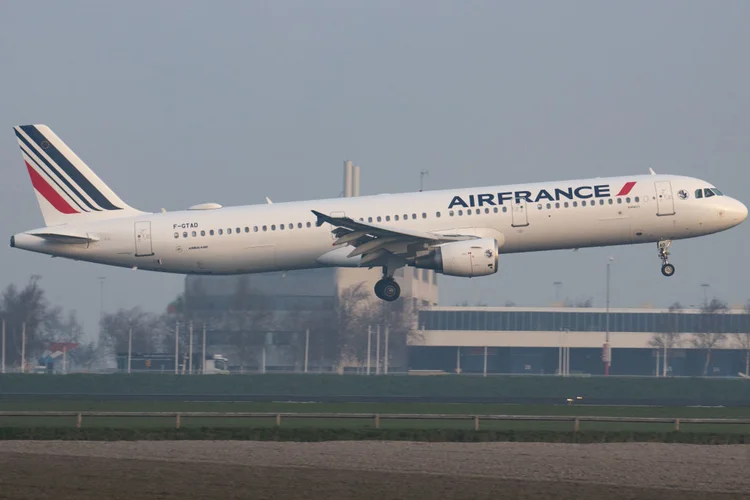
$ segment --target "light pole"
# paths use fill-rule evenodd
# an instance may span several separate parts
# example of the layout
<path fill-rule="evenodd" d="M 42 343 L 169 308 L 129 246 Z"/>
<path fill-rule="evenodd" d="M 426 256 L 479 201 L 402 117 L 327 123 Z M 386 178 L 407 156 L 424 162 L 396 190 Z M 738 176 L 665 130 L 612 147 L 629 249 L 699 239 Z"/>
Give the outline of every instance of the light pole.
<path fill-rule="evenodd" d="M 707 308 L 708 304 L 707 297 L 707 291 L 710 286 L 708 283 L 702 283 L 700 286 L 703 288 L 704 300 L 703 304 L 704 308 Z"/>
<path fill-rule="evenodd" d="M 606 325 L 605 334 L 605 343 L 603 347 L 603 360 L 605 364 L 605 376 L 609 375 L 611 363 L 610 338 L 610 272 L 611 264 L 614 258 L 610 257 L 607 263 L 606 270 L 606 308 L 605 321 Z"/>

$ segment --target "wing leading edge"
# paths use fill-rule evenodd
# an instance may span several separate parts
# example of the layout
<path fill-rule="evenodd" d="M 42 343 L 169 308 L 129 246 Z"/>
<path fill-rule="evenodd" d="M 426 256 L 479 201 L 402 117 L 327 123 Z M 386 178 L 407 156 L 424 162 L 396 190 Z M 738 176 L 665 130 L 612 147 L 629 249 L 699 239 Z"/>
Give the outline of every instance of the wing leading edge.
<path fill-rule="evenodd" d="M 413 257 L 418 251 L 422 251 L 431 246 L 449 242 L 476 239 L 474 235 L 447 235 L 402 228 L 397 229 L 392 227 L 361 221 L 357 221 L 349 217 L 339 217 L 327 215 L 312 209 L 313 214 L 317 217 L 316 225 L 320 228 L 325 222 L 333 226 L 332 233 L 336 238 L 332 245 L 348 245 L 354 247 L 352 251 L 347 257 L 361 256 L 359 265 L 372 267 L 378 265 L 386 265 L 392 257 Z"/>

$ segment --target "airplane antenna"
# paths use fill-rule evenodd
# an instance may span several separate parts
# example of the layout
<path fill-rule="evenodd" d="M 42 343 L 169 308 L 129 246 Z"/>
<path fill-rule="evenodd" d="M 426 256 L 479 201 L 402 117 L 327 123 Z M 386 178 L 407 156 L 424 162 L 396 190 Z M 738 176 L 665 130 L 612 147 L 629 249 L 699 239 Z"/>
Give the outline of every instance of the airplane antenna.
<path fill-rule="evenodd" d="M 429 171 L 428 170 L 424 170 L 420 172 L 420 190 L 418 191 L 422 192 L 423 190 L 424 177 L 429 175 Z"/>

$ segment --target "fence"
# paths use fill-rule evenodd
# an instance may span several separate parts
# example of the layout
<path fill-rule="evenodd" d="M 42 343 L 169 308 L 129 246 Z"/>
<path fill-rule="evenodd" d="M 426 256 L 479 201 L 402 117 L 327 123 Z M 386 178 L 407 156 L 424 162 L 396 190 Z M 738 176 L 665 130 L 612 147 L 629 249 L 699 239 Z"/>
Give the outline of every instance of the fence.
<path fill-rule="evenodd" d="M 524 415 L 481 415 L 459 414 L 401 414 L 391 413 L 387 414 L 359 413 L 284 413 L 262 412 L 123 412 L 89 411 L 78 412 L 72 411 L 0 411 L 0 417 L 76 417 L 76 427 L 81 428 L 84 417 L 120 417 L 124 418 L 145 417 L 157 417 L 174 419 L 176 429 L 181 427 L 181 418 L 262 418 L 275 419 L 275 425 L 280 426 L 283 419 L 348 419 L 371 420 L 378 429 L 382 420 L 460 420 L 473 421 L 474 430 L 480 430 L 480 421 L 569 422 L 573 424 L 573 431 L 578 432 L 581 422 L 632 423 L 645 423 L 674 424 L 674 431 L 680 431 L 680 424 L 739 424 L 750 425 L 750 419 L 700 418 L 634 417 L 599 416 Z"/>

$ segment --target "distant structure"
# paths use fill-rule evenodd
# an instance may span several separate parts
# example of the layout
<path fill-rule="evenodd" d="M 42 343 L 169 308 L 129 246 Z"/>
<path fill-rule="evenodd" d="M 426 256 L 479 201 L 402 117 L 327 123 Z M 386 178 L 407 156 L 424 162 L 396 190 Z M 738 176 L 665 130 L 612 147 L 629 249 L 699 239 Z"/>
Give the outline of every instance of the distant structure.
<path fill-rule="evenodd" d="M 274 313 L 276 321 L 282 325 L 284 316 L 292 311 L 301 312 L 333 309 L 344 291 L 362 282 L 364 290 L 371 294 L 371 300 L 378 301 L 373 290 L 375 284 L 382 276 L 382 271 L 378 266 L 372 269 L 362 268 L 326 268 L 228 276 L 214 276 L 186 275 L 184 292 L 187 302 L 196 303 L 190 299 L 200 294 L 202 307 L 209 308 L 214 314 L 229 309 L 238 290 L 244 288 L 253 293 L 262 293 L 265 306 Z M 433 270 L 410 268 L 397 269 L 395 276 L 398 280 L 402 291 L 400 300 L 410 300 L 415 311 L 427 307 L 438 305 L 438 286 L 437 275 Z M 290 355 L 271 332 L 266 336 L 263 362 L 269 366 L 290 364 Z M 360 191 L 360 167 L 349 160 L 344 161 L 343 197 L 359 196 Z M 230 360 L 238 358 L 225 348 L 215 344 L 227 353 Z M 216 342 L 220 342 L 219 336 L 215 336 Z"/>

